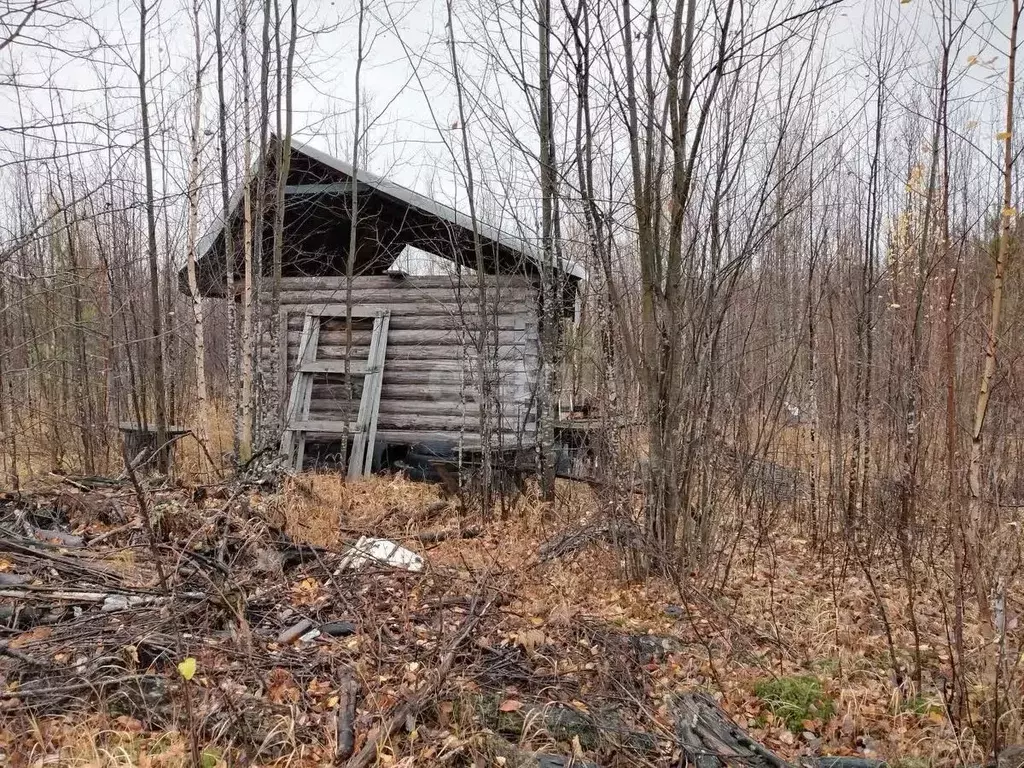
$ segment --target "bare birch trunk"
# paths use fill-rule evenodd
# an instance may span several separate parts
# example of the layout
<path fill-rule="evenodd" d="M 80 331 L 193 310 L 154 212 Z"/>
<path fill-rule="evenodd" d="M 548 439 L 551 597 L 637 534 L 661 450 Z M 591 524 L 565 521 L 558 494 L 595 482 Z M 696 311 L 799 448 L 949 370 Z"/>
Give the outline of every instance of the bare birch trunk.
<path fill-rule="evenodd" d="M 999 134 L 1003 144 L 1002 187 L 999 234 L 983 363 L 972 426 L 968 473 L 969 490 L 967 532 L 967 552 L 977 594 L 980 614 L 986 625 L 990 625 L 992 617 L 989 595 L 990 585 L 980 566 L 980 548 L 987 531 L 983 500 L 984 442 L 985 423 L 996 369 L 1005 277 L 1008 262 L 1012 227 L 1018 216 L 1013 207 L 1013 181 L 1014 161 L 1013 146 L 1015 71 L 1018 27 L 1021 9 L 1020 0 L 1014 0 L 1009 43 L 1007 86 L 1004 130 Z"/>
<path fill-rule="evenodd" d="M 242 51 L 243 169 L 243 242 L 244 282 L 242 300 L 242 326 L 240 344 L 241 359 L 240 364 L 241 393 L 240 402 L 239 449 L 239 462 L 248 462 L 252 455 L 253 346 L 253 292 L 254 288 L 253 269 L 253 221 L 251 191 L 251 175 L 252 155 L 250 130 L 249 71 L 247 25 L 247 8 L 243 6 L 240 10 L 241 43 Z"/>
<path fill-rule="evenodd" d="M 478 305 L 481 327 L 476 336 L 477 371 L 480 389 L 480 413 L 479 417 L 481 460 L 481 510 L 485 517 L 490 515 L 492 498 L 491 489 L 493 451 L 491 415 L 494 403 L 490 361 L 492 346 L 488 337 L 486 274 L 483 247 L 479 235 L 474 182 L 467 125 L 464 92 L 455 43 L 454 17 L 451 0 L 447 0 L 448 49 L 457 98 L 458 117 L 465 174 L 466 188 L 476 262 Z"/>
<path fill-rule="evenodd" d="M 359 201 L 358 193 L 359 189 L 358 178 L 362 148 L 362 85 L 361 76 L 364 57 L 364 28 L 366 9 L 365 0 L 360 0 L 357 15 L 356 63 L 354 74 L 354 109 L 353 140 L 351 156 L 352 174 L 350 190 L 349 211 L 350 232 L 345 270 L 346 278 L 345 305 L 346 311 L 345 334 L 344 376 L 346 397 L 345 412 L 345 442 L 343 452 L 352 450 L 352 436 L 349 431 L 348 426 L 355 412 L 355 395 L 351 372 L 352 332 L 352 297 L 355 262 L 358 245 Z"/>
<path fill-rule="evenodd" d="M 555 390 L 557 351 L 559 336 L 559 298 L 555 283 L 557 279 L 554 209 L 556 192 L 554 158 L 552 112 L 550 0 L 539 0 L 539 90 L 540 180 L 542 203 L 542 228 L 543 260 L 541 274 L 542 317 L 541 352 L 542 362 L 539 386 L 539 451 L 541 474 L 541 496 L 544 501 L 553 501 L 555 492 L 554 422 L 557 406 Z"/>
<path fill-rule="evenodd" d="M 290 0 L 290 26 L 286 59 L 286 69 L 283 87 L 284 107 L 284 121 L 283 134 L 278 136 L 279 148 L 277 167 L 274 226 L 273 231 L 273 265 L 271 303 L 268 314 L 271 319 L 270 335 L 272 342 L 269 354 L 271 375 L 268 384 L 271 389 L 271 402 L 282 403 L 285 396 L 284 391 L 279 391 L 279 381 L 286 371 L 277 372 L 281 344 L 287 344 L 287 338 L 281 338 L 280 307 L 280 296 L 286 205 L 285 189 L 289 172 L 292 135 L 292 80 L 297 29 L 297 0 Z M 273 415 L 275 433 L 281 435 L 280 408 Z"/>
<path fill-rule="evenodd" d="M 224 52 L 222 28 L 222 0 L 215 0 L 214 26 L 216 53 L 218 107 L 218 127 L 220 150 L 221 215 L 223 220 L 227 304 L 227 339 L 228 351 L 227 374 L 227 406 L 232 425 L 237 425 L 239 417 L 238 407 L 239 399 L 237 391 L 238 375 L 238 336 L 235 288 L 235 256 L 233 230 L 231 224 L 228 160 L 227 110 L 224 75 Z M 232 448 L 235 458 L 239 456 L 239 431 L 232 427 Z"/>
<path fill-rule="evenodd" d="M 196 270 L 199 214 L 202 92 L 203 65 L 200 32 L 200 2 L 193 2 L 193 24 L 195 61 L 193 107 L 190 142 L 190 159 L 188 189 L 187 258 L 187 273 L 193 313 L 193 330 L 195 363 L 196 395 L 198 418 L 197 438 L 205 444 L 211 434 L 205 366 L 205 340 L 202 297 L 199 289 Z"/>

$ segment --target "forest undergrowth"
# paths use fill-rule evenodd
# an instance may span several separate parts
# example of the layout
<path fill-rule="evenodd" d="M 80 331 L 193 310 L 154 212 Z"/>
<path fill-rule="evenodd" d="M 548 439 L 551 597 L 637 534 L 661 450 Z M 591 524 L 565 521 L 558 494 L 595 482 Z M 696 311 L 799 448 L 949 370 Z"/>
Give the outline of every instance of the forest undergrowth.
<path fill-rule="evenodd" d="M 777 520 L 769 533 L 737 532 L 725 542 L 716 572 L 627 583 L 614 548 L 599 540 L 563 556 L 541 557 L 545 543 L 592 523 L 593 498 L 587 486 L 565 483 L 555 505 L 540 503 L 528 492 L 488 520 L 440 495 L 440 488 L 389 477 L 347 484 L 335 476 L 310 474 L 287 479 L 279 491 L 246 490 L 218 500 L 180 491 L 152 492 L 171 546 L 201 552 L 223 526 L 242 526 L 238 545 L 225 533 L 238 591 L 247 595 L 247 628 L 226 631 L 212 608 L 181 615 L 186 651 L 199 671 L 179 686 L 191 686 L 192 738 L 176 687 L 170 716 L 113 708 L 100 695 L 62 713 L 32 706 L 32 696 L 18 697 L 26 679 L 18 658 L 49 664 L 66 662 L 69 650 L 54 645 L 60 630 L 40 626 L 5 637 L 5 647 L 17 652 L 2 669 L 0 747 L 12 765 L 151 766 L 188 764 L 194 746 L 203 765 L 233 765 L 242 753 L 258 764 L 325 765 L 338 748 L 331 722 L 339 705 L 339 684 L 322 670 L 348 667 L 362 690 L 353 729 L 357 751 L 370 743 L 378 765 L 460 764 L 476 755 L 494 760 L 494 745 L 480 740 L 493 732 L 522 749 L 567 753 L 605 765 L 670 765 L 681 759 L 672 737 L 674 696 L 706 689 L 741 727 L 780 756 L 843 755 L 881 759 L 902 766 L 983 764 L 985 758 L 965 722 L 954 726 L 949 713 L 949 584 L 940 566 L 918 578 L 915 622 L 910 622 L 904 576 L 877 562 L 864 568 L 843 545 L 813 545 L 795 525 Z M 69 530 L 84 538 L 91 557 L 150 583 L 140 540 L 117 542 L 120 533 L 88 511 L 113 495 L 132 505 L 129 491 L 60 492 Z M 420 553 L 428 564 L 423 574 L 363 573 L 341 587 L 332 557 L 361 534 L 393 539 Z M 274 711 L 277 725 L 247 747 L 218 697 L 230 689 L 229 682 Z M 352 637 L 282 642 L 278 630 L 299 614 L 321 619 L 339 613 L 354 624 Z M 971 696 L 985 697 L 987 645 L 978 617 L 965 615 L 964 658 L 978 660 L 965 674 Z M 455 628 L 471 624 L 464 651 L 448 659 L 442 650 L 453 632 L 442 612 L 436 639 L 430 621 L 415 616 L 454 605 Z M 290 546 L 313 545 L 316 558 L 267 563 L 265 544 L 251 544 L 281 535 Z M 427 690 L 433 698 L 392 732 L 380 733 L 388 712 Z M 651 742 L 638 751 L 609 736 L 604 716 L 614 710 L 620 733 L 646 734 Z M 139 658 L 139 639 L 134 664 L 174 679 L 173 658 Z M 0 558 L 3 573 L 17 574 L 28 562 L 8 553 Z M 234 643 L 247 634 L 250 680 Z M 591 725 L 548 721 L 552 707 Z M 211 507 L 236 516 L 235 522 L 210 514 Z M 1013 625 L 1007 646 L 1018 647 L 1018 628 Z M 87 544 L 107 533 L 103 548 Z M 972 711 L 987 712 L 984 699 Z"/>

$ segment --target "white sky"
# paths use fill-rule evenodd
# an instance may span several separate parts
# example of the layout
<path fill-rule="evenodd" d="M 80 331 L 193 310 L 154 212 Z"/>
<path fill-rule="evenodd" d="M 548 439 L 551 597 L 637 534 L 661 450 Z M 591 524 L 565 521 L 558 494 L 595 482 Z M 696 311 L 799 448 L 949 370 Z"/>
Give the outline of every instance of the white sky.
<path fill-rule="evenodd" d="M 133 70 L 138 34 L 138 0 L 57 0 L 20 41 L 0 53 L 0 174 L 19 170 L 26 154 L 19 126 L 32 125 L 27 153 L 37 159 L 51 152 L 50 139 L 71 140 L 79 172 L 92 173 L 107 161 L 109 146 L 126 153 L 139 142 L 137 93 Z M 445 37 L 444 0 L 368 0 L 370 46 L 361 76 L 368 110 L 375 117 L 367 139 L 370 169 L 465 210 L 462 176 L 446 142 L 458 149 L 459 132 L 450 129 L 457 116 Z M 919 82 L 931 83 L 935 56 L 934 4 L 926 0 L 852 0 L 835 11 L 825 50 L 827 75 L 822 119 L 833 124 L 847 123 L 855 141 L 866 137 L 870 111 L 861 107 L 870 93 L 862 64 L 887 23 L 902 40 L 907 66 L 898 76 L 907 93 Z M 355 69 L 356 10 L 352 0 L 299 0 L 302 35 L 296 60 L 294 123 L 296 137 L 334 154 L 349 156 Z M 155 127 L 161 131 L 155 140 L 170 181 L 169 196 L 181 192 L 185 177 L 183 155 L 188 136 L 193 42 L 187 0 L 159 0 L 150 32 L 150 77 Z M 985 0 L 974 14 L 957 74 L 965 119 L 978 120 L 979 146 L 994 151 L 992 120 L 1000 108 L 1005 79 L 1005 38 L 1009 1 Z M 523 95 L 488 72 L 491 107 L 469 106 L 478 184 L 501 182 L 493 198 L 512 197 L 512 207 L 529 210 L 534 183 L 532 165 L 487 129 L 495 102 L 529 126 L 530 120 Z M 484 76 L 485 59 L 474 49 L 480 44 L 483 9 L 496 6 L 500 0 L 455 0 L 458 48 L 471 81 Z M 211 134 L 207 163 L 207 215 L 211 215 L 217 200 L 214 138 Z M 212 0 L 203 0 L 203 55 L 213 57 Z M 205 74 L 207 129 L 214 129 L 214 68 L 211 60 Z M 754 13 L 769 13 L 776 4 L 758 0 Z M 535 140 L 528 130 L 519 130 L 519 138 L 531 146 Z M 229 63 L 234 72 L 241 67 L 236 47 Z M 258 13 L 249 32 L 255 40 L 260 33 Z M 235 0 L 224 0 L 225 13 L 235 15 Z M 256 82 L 259 61 L 253 56 L 251 82 Z M 233 17 L 226 32 L 237 40 Z M 503 12 L 506 21 L 516 6 L 508 4 Z M 967 54 L 978 56 L 977 64 L 968 65 Z M 951 0 L 962 11 L 968 0 Z M 492 206 L 487 218 L 502 218 Z"/>

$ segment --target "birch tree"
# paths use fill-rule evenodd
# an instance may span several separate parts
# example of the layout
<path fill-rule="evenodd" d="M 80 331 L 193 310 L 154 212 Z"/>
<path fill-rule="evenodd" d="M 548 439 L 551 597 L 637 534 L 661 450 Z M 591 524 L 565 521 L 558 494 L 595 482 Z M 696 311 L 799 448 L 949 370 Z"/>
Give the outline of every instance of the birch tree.
<path fill-rule="evenodd" d="M 202 297 L 200 293 L 196 274 L 201 173 L 200 166 L 202 147 L 202 115 L 203 97 L 202 82 L 204 67 L 200 22 L 201 6 L 199 0 L 194 0 L 192 8 L 195 66 L 190 138 L 189 176 L 188 181 L 187 270 L 193 315 L 193 336 L 195 361 L 196 399 L 198 414 L 198 436 L 201 441 L 207 441 L 211 433 L 205 365 L 205 339 Z"/>

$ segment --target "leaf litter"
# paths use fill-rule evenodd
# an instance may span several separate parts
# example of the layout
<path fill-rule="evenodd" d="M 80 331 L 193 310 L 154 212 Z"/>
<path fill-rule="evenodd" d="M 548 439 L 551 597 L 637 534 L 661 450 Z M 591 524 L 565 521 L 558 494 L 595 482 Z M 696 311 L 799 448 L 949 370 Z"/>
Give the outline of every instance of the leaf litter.
<path fill-rule="evenodd" d="M 786 759 L 823 754 L 948 764 L 981 758 L 943 715 L 940 685 L 945 633 L 939 613 L 919 599 L 918 630 L 925 639 L 926 683 L 907 706 L 894 680 L 873 591 L 852 569 L 836 580 L 802 539 L 779 537 L 770 556 L 742 535 L 730 576 L 711 594 L 698 576 L 682 587 L 655 578 L 638 585 L 621 580 L 615 553 L 595 536 L 566 556 L 540 556 L 552 539 L 582 524 L 588 501 L 575 491 L 559 516 L 527 495 L 485 524 L 431 486 L 386 477 L 348 484 L 330 475 L 287 477 L 272 487 L 244 482 L 201 489 L 151 489 L 147 496 L 157 515 L 158 552 L 172 594 L 162 593 L 131 489 L 115 487 L 0 497 L 0 573 L 11 575 L 0 599 L 0 750 L 9 765 L 188 765 L 192 737 L 200 744 L 203 764 L 373 765 L 502 764 L 539 753 L 609 765 L 678 765 L 681 755 L 675 704 L 684 692 L 707 691 L 736 724 Z M 812 676 L 830 703 L 799 723 L 756 695 L 766 681 Z M 391 540 L 420 554 L 427 565 L 421 573 L 375 563 L 343 568 L 350 545 L 365 536 Z M 882 596 L 900 651 L 909 655 L 912 641 L 898 579 L 893 578 Z M 81 537 L 81 546 L 64 546 L 69 538 L 30 535 L 41 528 Z"/>

